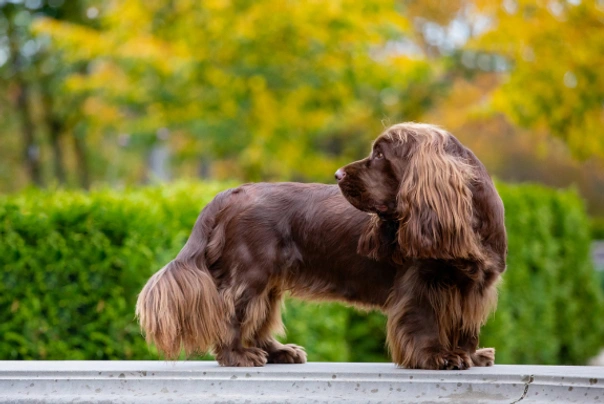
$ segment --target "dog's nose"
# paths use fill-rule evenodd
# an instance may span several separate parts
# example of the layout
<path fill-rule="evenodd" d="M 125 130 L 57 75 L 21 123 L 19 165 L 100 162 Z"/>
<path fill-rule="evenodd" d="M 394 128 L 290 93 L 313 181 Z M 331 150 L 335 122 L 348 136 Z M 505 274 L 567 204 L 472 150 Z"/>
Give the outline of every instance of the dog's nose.
<path fill-rule="evenodd" d="M 346 175 L 345 171 L 341 168 L 337 170 L 335 174 L 335 178 L 338 182 L 342 180 Z"/>

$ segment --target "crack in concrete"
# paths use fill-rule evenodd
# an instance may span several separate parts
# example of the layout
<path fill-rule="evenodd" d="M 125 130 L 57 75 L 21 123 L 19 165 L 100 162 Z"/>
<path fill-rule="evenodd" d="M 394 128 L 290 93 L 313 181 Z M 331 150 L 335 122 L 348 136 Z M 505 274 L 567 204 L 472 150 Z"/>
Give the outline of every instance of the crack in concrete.
<path fill-rule="evenodd" d="M 529 388 L 530 384 L 534 381 L 534 375 L 529 375 L 529 376 L 524 379 L 526 379 L 523 393 L 521 397 L 509 404 L 515 404 L 521 401 L 525 398 L 528 393 Z"/>

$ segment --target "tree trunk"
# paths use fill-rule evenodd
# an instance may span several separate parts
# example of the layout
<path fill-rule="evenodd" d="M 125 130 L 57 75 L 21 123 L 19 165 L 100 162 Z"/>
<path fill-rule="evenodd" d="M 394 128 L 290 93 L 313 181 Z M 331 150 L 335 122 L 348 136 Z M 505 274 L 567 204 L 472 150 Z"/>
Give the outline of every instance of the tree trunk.
<path fill-rule="evenodd" d="M 62 133 L 56 129 L 56 122 L 52 122 L 52 128 L 49 133 L 50 140 L 53 156 L 53 163 L 55 175 L 59 184 L 64 185 L 66 182 L 66 172 L 65 170 L 63 153 L 61 143 Z"/>
<path fill-rule="evenodd" d="M 76 155 L 77 168 L 80 186 L 85 189 L 89 189 L 90 185 L 90 176 L 85 143 L 84 138 L 76 133 L 73 134 L 75 157 Z"/>
<path fill-rule="evenodd" d="M 29 87 L 24 81 L 18 80 L 21 81 L 17 84 L 19 93 L 17 99 L 17 109 L 21 123 L 21 127 L 23 138 L 23 157 L 28 174 L 33 183 L 37 186 L 43 186 L 41 175 L 40 156 L 39 148 L 35 143 L 34 126 L 32 120 L 29 104 Z"/>
<path fill-rule="evenodd" d="M 29 177 L 34 184 L 38 186 L 42 186 L 39 148 L 35 140 L 35 129 L 30 107 L 30 99 L 29 86 L 22 74 L 22 65 L 23 63 L 18 44 L 17 34 L 14 28 L 12 19 L 8 19 L 8 35 L 9 41 L 11 69 L 13 74 L 12 80 L 17 88 L 17 95 L 15 105 L 21 126 L 23 145 L 23 150 L 22 154 L 25 167 Z"/>
<path fill-rule="evenodd" d="M 56 178 L 59 184 L 64 185 L 66 182 L 66 174 L 63 149 L 62 150 L 61 140 L 63 136 L 64 126 L 54 113 L 54 102 L 51 94 L 45 89 L 43 91 L 43 103 L 45 111 L 45 115 L 53 157 L 53 165 Z"/>

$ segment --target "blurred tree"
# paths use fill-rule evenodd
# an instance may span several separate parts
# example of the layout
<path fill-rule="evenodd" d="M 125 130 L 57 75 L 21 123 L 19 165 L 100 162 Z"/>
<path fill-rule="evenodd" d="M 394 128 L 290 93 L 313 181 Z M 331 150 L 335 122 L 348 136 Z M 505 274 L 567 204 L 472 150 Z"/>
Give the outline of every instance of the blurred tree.
<path fill-rule="evenodd" d="M 546 130 L 564 141 L 575 156 L 582 158 L 593 156 L 604 157 L 604 133 L 601 128 L 604 124 L 604 29 L 604 5 L 603 1 L 555 0 L 545 2 L 530 0 L 516 0 L 497 2 L 477 0 L 478 10 L 493 22 L 489 30 L 471 42 L 470 47 L 506 57 L 509 73 L 506 80 L 494 95 L 494 106 L 507 114 L 520 125 L 535 130 Z"/>
<path fill-rule="evenodd" d="M 61 63 L 60 53 L 50 52 L 47 38 L 35 35 L 31 29 L 32 22 L 43 16 L 51 17 L 57 20 L 93 26 L 94 22 L 86 13 L 93 8 L 94 1 L 87 0 L 73 1 L 66 4 L 61 0 L 28 0 L 10 2 L 0 1 L 0 37 L 5 40 L 0 42 L 0 56 L 5 53 L 6 61 L 0 60 L 0 77 L 7 89 L 8 99 L 2 100 L 7 110 L 13 109 L 21 127 L 22 149 L 22 159 L 31 182 L 39 186 L 50 179 L 64 185 L 67 181 L 66 156 L 63 139 L 67 134 L 73 142 L 73 150 L 80 179 L 79 184 L 86 188 L 89 184 L 85 141 L 79 136 L 75 136 L 70 127 L 72 121 L 77 121 L 79 115 L 76 97 L 63 91 L 62 84 L 65 76 L 75 69 L 81 70 L 82 66 Z M 52 158 L 53 176 L 44 175 L 45 168 L 44 149 L 48 145 Z M 9 138 L 14 134 L 12 130 L 2 130 L 0 134 L 1 143 L 8 145 L 4 152 L 10 154 L 7 150 L 12 143 Z M 11 118 L 4 118 L 4 123 L 10 128 Z M 19 177 L 9 171 L 6 175 L 10 177 Z"/>
<path fill-rule="evenodd" d="M 61 49 L 69 62 L 93 61 L 86 74 L 74 74 L 66 82 L 71 93 L 88 95 L 83 107 L 90 127 L 100 133 L 127 134 L 130 144 L 150 145 L 158 141 L 158 131 L 168 127 L 171 134 L 169 141 L 181 160 L 222 160 L 214 166 L 214 175 L 253 179 L 328 179 L 339 164 L 366 153 L 369 142 L 381 128 L 374 124 L 385 118 L 393 122 L 404 119 L 418 119 L 437 93 L 432 67 L 422 60 L 396 53 L 389 45 L 409 35 L 409 26 L 392 1 L 374 0 L 361 3 L 350 1 L 284 3 L 278 0 L 221 2 L 211 1 L 202 3 L 182 0 L 173 2 L 153 1 L 114 2 L 105 9 L 100 32 L 49 18 L 37 23 L 37 32 L 50 35 L 57 49 Z"/>
<path fill-rule="evenodd" d="M 507 180 L 536 180 L 560 187 L 575 182 L 589 199 L 591 212 L 602 211 L 602 169 L 598 162 L 579 163 L 549 136 L 554 133 L 578 156 L 602 155 L 602 102 L 601 41 L 602 2 L 563 2 L 456 0 L 396 1 L 380 0 L 282 3 L 276 0 L 250 1 L 120 1 L 0 0 L 0 111 L 0 190 L 15 189 L 23 183 L 25 170 L 15 170 L 17 159 L 36 158 L 40 180 L 87 186 L 90 182 L 133 183 L 174 172 L 175 176 L 278 180 L 329 181 L 337 166 L 362 156 L 381 126 L 403 120 L 425 120 L 446 126 L 479 154 L 493 173 Z M 20 92 L 19 77 L 13 79 L 15 61 L 29 100 L 16 114 Z M 8 26 L 17 34 L 18 52 L 10 52 Z"/>
<path fill-rule="evenodd" d="M 554 72 L 562 68 L 558 63 L 559 58 L 566 63 L 572 54 L 565 53 L 559 57 L 548 53 L 556 49 L 573 47 L 572 36 L 565 36 L 564 29 L 574 33 L 575 27 L 557 26 L 562 23 L 553 18 L 551 13 L 559 11 L 553 3 L 539 6 L 545 13 L 525 23 L 509 19 L 519 14 L 519 7 L 529 7 L 534 3 L 470 1 L 450 2 L 440 10 L 436 1 L 409 2 L 409 14 L 416 28 L 417 43 L 423 43 L 424 52 L 443 61 L 447 94 L 439 98 L 421 119 L 440 124 L 454 133 L 482 159 L 491 173 L 501 179 L 514 182 L 523 181 L 541 182 L 556 187 L 576 186 L 587 200 L 590 213 L 604 213 L 604 161 L 598 147 L 591 144 L 604 141 L 601 131 L 593 130 L 582 124 L 578 114 L 570 116 L 570 110 L 574 108 L 592 116 L 602 110 L 602 102 L 575 104 L 574 100 L 556 96 L 554 92 L 587 99 L 597 98 L 601 88 L 567 88 L 563 81 L 546 83 Z M 521 55 L 507 50 L 522 48 L 527 41 L 534 41 L 539 53 L 545 55 L 531 63 Z M 601 54 L 586 55 L 599 47 L 581 43 L 583 55 L 594 63 L 590 68 L 595 76 L 602 76 L 597 64 Z M 557 120 L 549 118 L 554 111 L 574 129 L 566 133 L 555 130 Z M 548 27 L 550 42 L 536 38 L 543 33 L 540 23 Z M 574 134 L 573 142 L 585 142 L 583 153 L 574 147 L 567 135 Z M 604 9 L 596 9 L 591 2 L 586 7 L 593 18 Z M 532 110 L 534 121 L 519 119 L 519 114 Z M 594 42 L 599 33 L 589 28 L 588 34 Z M 577 161 L 577 157 L 590 157 L 588 161 Z M 525 103 L 531 107 L 526 111 L 521 103 Z M 581 17 L 575 16 L 577 27 Z M 572 7 L 573 1 L 564 7 Z"/>
<path fill-rule="evenodd" d="M 21 129 L 23 163 L 32 182 L 38 185 L 42 185 L 39 150 L 35 136 L 31 106 L 31 87 L 27 75 L 30 62 L 27 57 L 34 49 L 28 50 L 24 45 L 29 44 L 28 48 L 32 48 L 32 42 L 27 42 L 30 14 L 25 8 L 16 4 L 1 4 L 0 27 L 2 27 L 5 41 L 4 53 L 5 65 L 8 72 L 4 75 L 9 75 L 12 79 L 11 87 L 12 93 L 11 101 L 16 112 Z"/>

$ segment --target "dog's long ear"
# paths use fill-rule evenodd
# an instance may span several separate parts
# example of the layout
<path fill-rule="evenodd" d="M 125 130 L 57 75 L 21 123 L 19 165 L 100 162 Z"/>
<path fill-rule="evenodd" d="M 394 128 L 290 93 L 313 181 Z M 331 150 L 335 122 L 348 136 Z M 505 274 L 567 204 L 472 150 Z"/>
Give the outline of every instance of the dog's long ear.
<path fill-rule="evenodd" d="M 473 212 L 472 192 L 470 185 L 475 176 L 473 166 L 464 160 L 458 153 L 452 152 L 452 137 L 447 132 L 438 132 L 432 136 L 417 137 L 408 155 L 403 173 L 398 200 L 398 212 L 400 220 L 398 232 L 398 241 L 402 256 L 412 258 L 460 259 L 480 259 L 481 255 L 478 237 L 472 228 Z"/>

